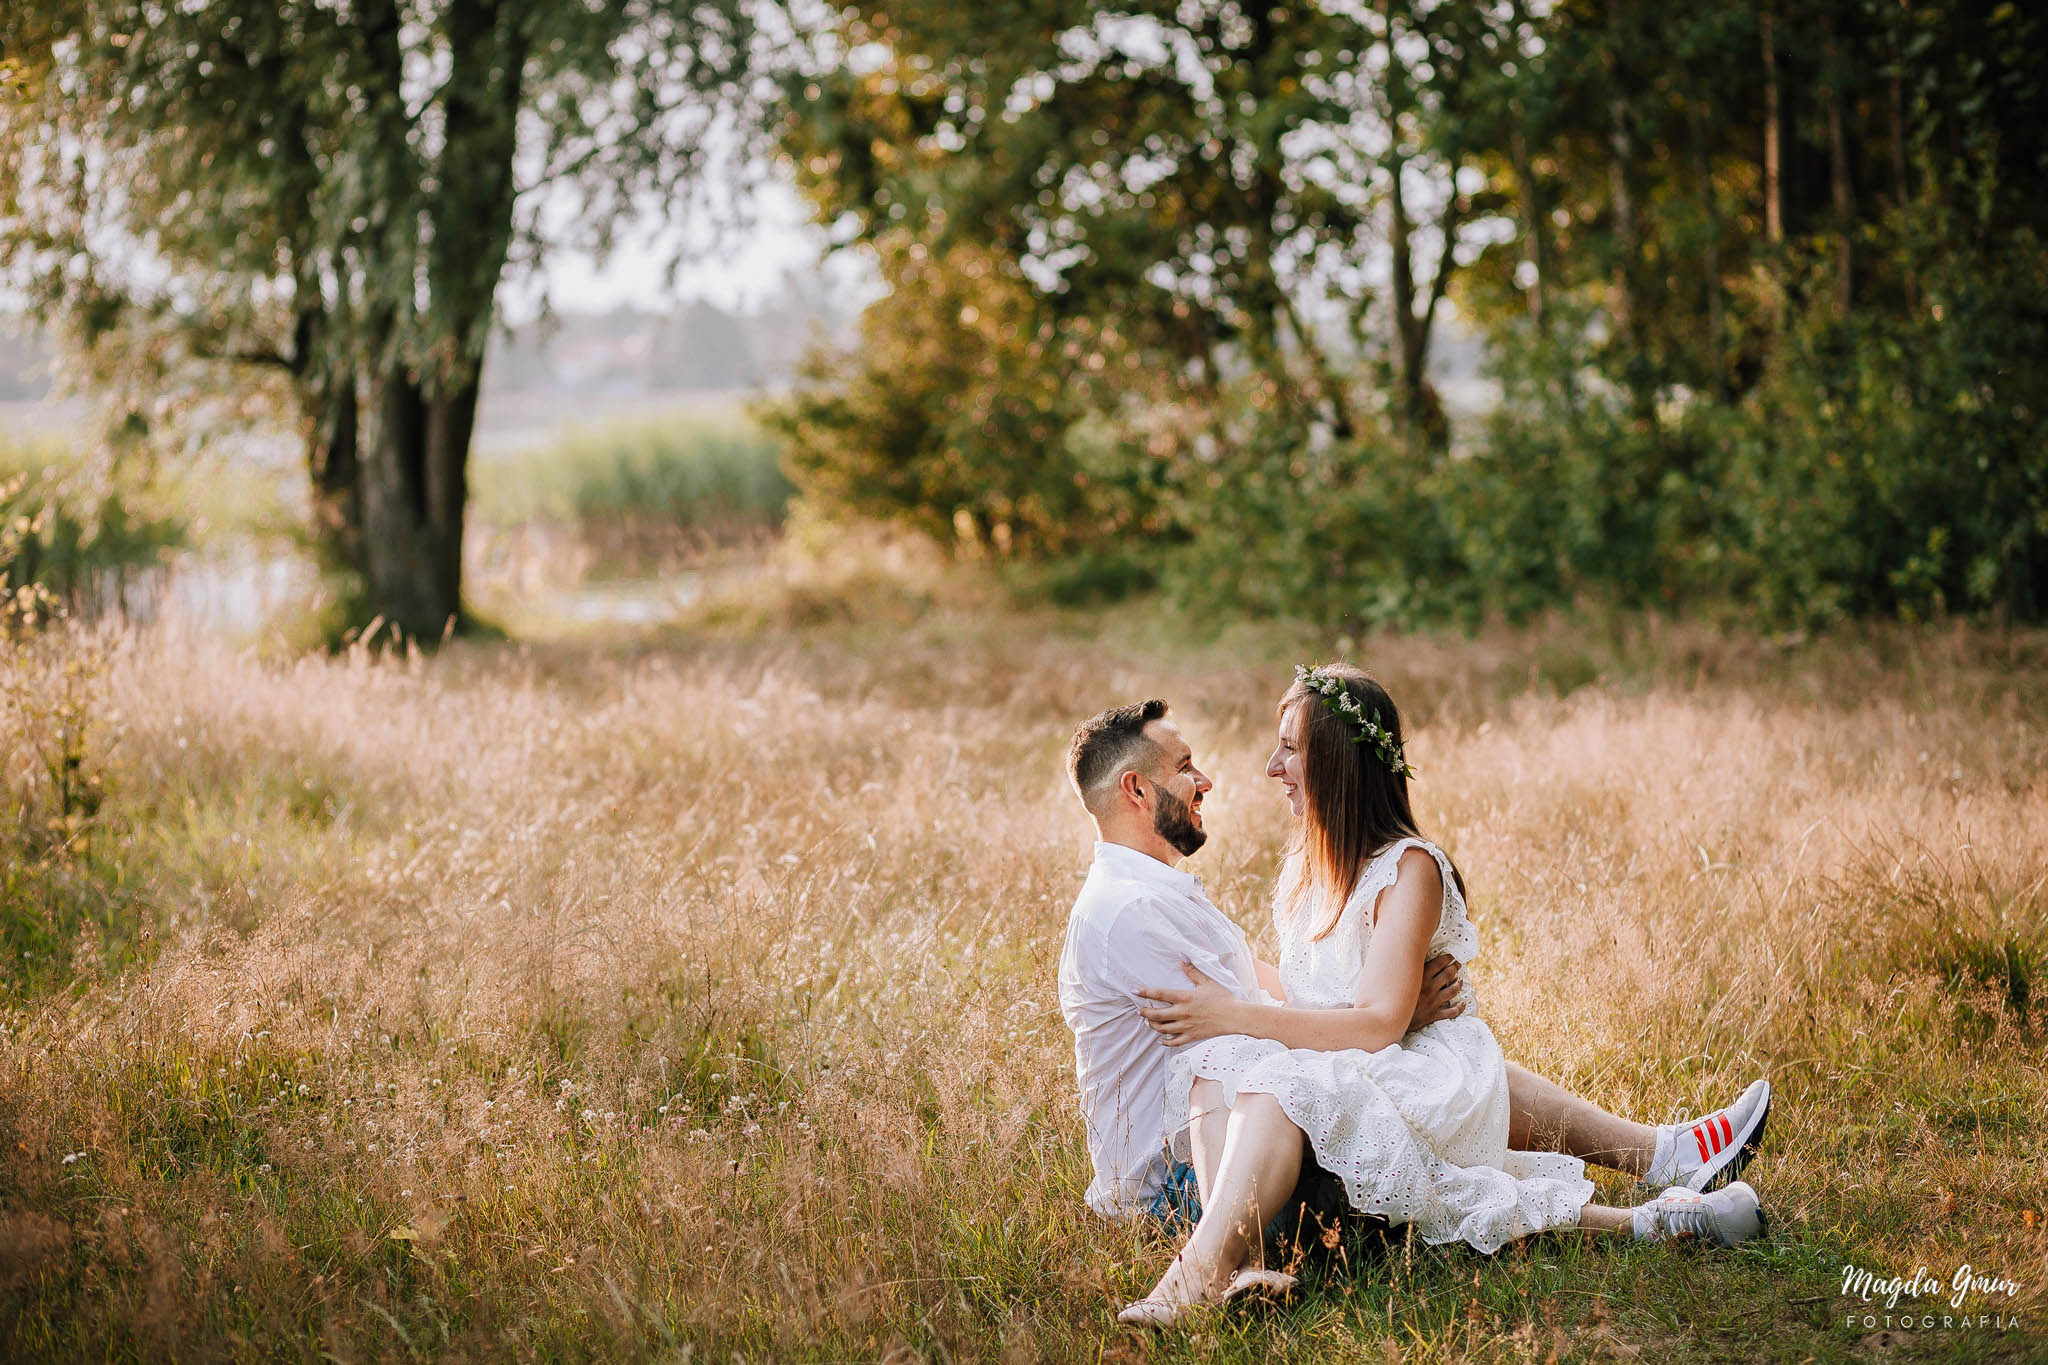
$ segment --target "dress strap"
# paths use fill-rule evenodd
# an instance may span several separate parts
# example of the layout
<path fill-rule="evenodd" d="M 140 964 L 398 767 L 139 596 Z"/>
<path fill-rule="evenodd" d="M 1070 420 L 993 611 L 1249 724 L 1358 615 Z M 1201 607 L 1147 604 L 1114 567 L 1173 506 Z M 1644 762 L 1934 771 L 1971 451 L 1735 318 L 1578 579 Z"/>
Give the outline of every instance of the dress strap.
<path fill-rule="evenodd" d="M 1477 939 L 1470 926 L 1463 896 L 1459 892 L 1456 876 L 1448 856 L 1440 847 L 1421 837 L 1407 835 L 1377 853 L 1353 894 L 1355 903 L 1361 896 L 1367 899 L 1361 910 L 1370 923 L 1378 894 L 1396 882 L 1401 855 L 1410 848 L 1418 848 L 1428 852 L 1437 863 L 1443 888 L 1443 899 L 1439 927 L 1432 943 L 1446 947 L 1463 962 L 1477 948 Z M 1468 946 L 1463 954 L 1457 950 Z"/>

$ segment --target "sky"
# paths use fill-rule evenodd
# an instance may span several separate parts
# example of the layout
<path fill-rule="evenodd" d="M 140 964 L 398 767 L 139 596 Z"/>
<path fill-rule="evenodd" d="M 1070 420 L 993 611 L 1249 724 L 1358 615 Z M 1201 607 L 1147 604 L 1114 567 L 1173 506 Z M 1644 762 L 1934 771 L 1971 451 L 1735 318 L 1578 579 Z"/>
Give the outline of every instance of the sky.
<path fill-rule="evenodd" d="M 671 287 L 666 265 L 686 230 L 651 210 L 620 231 L 616 248 L 602 261 L 586 251 L 564 247 L 550 251 L 538 278 L 529 273 L 508 275 L 500 292 L 501 316 L 513 326 L 532 319 L 544 288 L 556 312 L 604 312 L 626 305 L 663 312 L 680 302 L 702 300 L 732 312 L 748 313 L 780 294 L 790 274 L 821 284 L 852 311 L 873 297 L 877 287 L 869 264 L 856 252 L 826 253 L 830 243 L 824 229 L 810 222 L 807 207 L 787 180 L 771 177 L 743 200 L 750 226 L 720 243 L 701 242 Z"/>

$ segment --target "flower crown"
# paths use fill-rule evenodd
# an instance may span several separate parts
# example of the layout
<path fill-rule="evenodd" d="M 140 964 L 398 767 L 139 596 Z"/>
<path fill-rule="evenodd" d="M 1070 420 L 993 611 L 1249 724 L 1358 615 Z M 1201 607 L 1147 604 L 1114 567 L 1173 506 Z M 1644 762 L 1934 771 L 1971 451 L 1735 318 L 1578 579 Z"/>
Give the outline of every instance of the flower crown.
<path fill-rule="evenodd" d="M 1377 756 L 1392 774 L 1414 780 L 1419 774 L 1406 760 L 1402 747 L 1383 724 L 1377 708 L 1368 716 L 1357 698 L 1348 691 L 1343 680 L 1318 668 L 1298 664 L 1295 668 L 1295 683 L 1319 695 L 1324 705 L 1354 728 L 1353 743 L 1371 742 Z"/>

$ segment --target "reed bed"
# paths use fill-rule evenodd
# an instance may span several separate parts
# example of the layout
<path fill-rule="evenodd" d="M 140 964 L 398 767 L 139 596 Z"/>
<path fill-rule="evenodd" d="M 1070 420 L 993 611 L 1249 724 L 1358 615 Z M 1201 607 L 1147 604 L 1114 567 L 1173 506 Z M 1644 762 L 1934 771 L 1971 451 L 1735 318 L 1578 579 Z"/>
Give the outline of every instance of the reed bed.
<path fill-rule="evenodd" d="M 1421 816 L 1466 871 L 1485 946 L 1473 976 L 1508 1055 L 1624 1113 L 1655 1121 L 1703 1111 L 1768 1073 L 1780 1092 L 1756 1182 L 1775 1217 L 1766 1243 L 1712 1255 L 1548 1237 L 1490 1259 L 1403 1243 L 1344 1252 L 1294 1308 L 1145 1339 L 1111 1322 L 1171 1251 L 1158 1234 L 1085 1215 L 1086 1158 L 1053 975 L 1090 836 L 1059 767 L 1071 723 L 1112 701 L 1166 695 L 1217 785 L 1194 872 L 1262 940 L 1285 807 L 1261 776 L 1288 661 L 1336 652 L 1328 636 L 1274 625 L 1198 640 L 1146 609 L 1092 617 L 868 598 L 833 616 L 760 610 L 677 637 L 272 659 L 171 633 L 51 638 L 13 654 L 4 756 L 17 812 L 39 811 L 37 706 L 62 662 L 94 657 L 90 762 L 105 784 L 83 848 L 56 847 L 24 816 L 7 836 L 9 915 L 63 923 L 11 970 L 0 1042 L 0 1343 L 9 1359 L 1251 1359 L 1856 1358 L 1880 1347 L 1933 1358 L 2026 1358 L 2048 1264 L 2039 967 L 2048 943 L 2048 642 L 2037 636 L 1894 630 L 1793 646 L 1651 627 L 1349 642 L 1410 710 Z M 1873 1330 L 1839 1290 L 1844 1265 L 1944 1276 L 1964 1261 L 2023 1286 L 1992 1308 L 2021 1327 Z"/>

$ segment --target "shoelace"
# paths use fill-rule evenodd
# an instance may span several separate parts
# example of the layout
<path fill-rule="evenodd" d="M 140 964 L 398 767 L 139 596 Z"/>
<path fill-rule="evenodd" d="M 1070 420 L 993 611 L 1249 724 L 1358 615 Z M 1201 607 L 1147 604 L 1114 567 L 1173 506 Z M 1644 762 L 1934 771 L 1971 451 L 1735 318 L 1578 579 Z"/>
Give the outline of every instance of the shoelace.
<path fill-rule="evenodd" d="M 1714 1226 L 1713 1213 L 1704 1203 L 1687 1202 L 1683 1204 L 1667 1204 L 1659 1209 L 1658 1220 L 1667 1237 L 1691 1236 L 1705 1239 L 1711 1236 Z"/>

